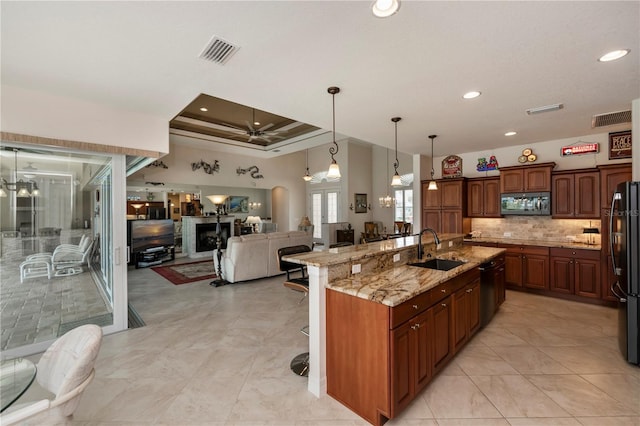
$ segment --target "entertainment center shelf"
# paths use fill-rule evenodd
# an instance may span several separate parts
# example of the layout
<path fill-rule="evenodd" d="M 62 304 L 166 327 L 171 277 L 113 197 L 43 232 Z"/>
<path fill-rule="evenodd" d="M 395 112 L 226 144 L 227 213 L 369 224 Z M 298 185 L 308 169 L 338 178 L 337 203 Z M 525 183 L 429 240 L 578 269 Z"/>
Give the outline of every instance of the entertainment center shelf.
<path fill-rule="evenodd" d="M 167 261 L 175 260 L 175 246 L 161 246 L 159 247 L 153 247 L 136 253 L 134 261 L 136 269 L 137 268 L 155 266 Z"/>

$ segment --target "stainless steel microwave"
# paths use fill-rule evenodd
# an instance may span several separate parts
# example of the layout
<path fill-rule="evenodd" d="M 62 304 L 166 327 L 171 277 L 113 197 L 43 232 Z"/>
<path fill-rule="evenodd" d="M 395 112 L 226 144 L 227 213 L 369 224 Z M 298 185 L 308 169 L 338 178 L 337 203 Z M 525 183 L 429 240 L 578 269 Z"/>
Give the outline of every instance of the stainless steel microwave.
<path fill-rule="evenodd" d="M 501 215 L 550 215 L 551 196 L 549 192 L 541 192 L 539 193 L 507 193 L 501 194 Z"/>

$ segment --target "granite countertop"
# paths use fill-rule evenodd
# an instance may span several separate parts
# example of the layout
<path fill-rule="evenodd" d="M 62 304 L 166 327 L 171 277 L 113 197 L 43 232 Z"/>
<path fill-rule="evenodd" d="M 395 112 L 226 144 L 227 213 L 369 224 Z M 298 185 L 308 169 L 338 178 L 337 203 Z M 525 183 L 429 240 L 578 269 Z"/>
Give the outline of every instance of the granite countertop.
<path fill-rule="evenodd" d="M 502 238 L 486 237 L 482 237 L 478 238 L 465 238 L 464 242 L 492 243 L 536 246 L 547 247 L 580 249 L 601 251 L 601 245 L 597 244 L 589 245 L 585 243 L 581 243 L 568 241 L 554 241 L 534 239 L 529 240 L 525 239 Z"/>
<path fill-rule="evenodd" d="M 384 252 L 393 252 L 402 250 L 413 246 L 417 246 L 418 238 L 415 234 L 407 237 L 397 238 L 364 244 L 314 251 L 306 253 L 283 257 L 283 260 L 304 265 L 320 267 L 335 265 L 363 259 L 376 256 Z M 462 239 L 463 234 L 442 234 L 438 236 L 442 243 L 458 238 Z M 422 241 L 425 246 L 433 243 L 433 236 L 430 234 L 423 234 Z"/>
<path fill-rule="evenodd" d="M 343 279 L 328 283 L 326 288 L 383 304 L 392 307 L 398 305 L 455 277 L 476 267 L 499 254 L 505 252 L 505 249 L 486 247 L 460 246 L 435 256 L 442 259 L 453 259 L 465 261 L 463 265 L 447 271 L 442 271 L 405 265 L 394 266 L 393 268 L 374 274 L 356 274 L 347 279 Z"/>

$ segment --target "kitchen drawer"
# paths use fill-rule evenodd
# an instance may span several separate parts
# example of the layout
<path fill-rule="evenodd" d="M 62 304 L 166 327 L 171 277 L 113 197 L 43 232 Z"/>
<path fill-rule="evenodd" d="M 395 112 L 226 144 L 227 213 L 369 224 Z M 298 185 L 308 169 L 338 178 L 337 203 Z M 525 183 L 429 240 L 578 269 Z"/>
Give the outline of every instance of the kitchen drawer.
<path fill-rule="evenodd" d="M 565 257 L 575 257 L 583 259 L 587 259 L 600 260 L 600 251 L 598 250 L 577 249 L 565 248 L 550 248 L 550 256 Z"/>
<path fill-rule="evenodd" d="M 549 254 L 549 248 L 547 247 L 534 246 L 524 245 L 499 244 L 499 248 L 506 248 L 508 252 L 513 253 L 520 253 L 529 255 L 533 255 L 548 256 Z"/>
<path fill-rule="evenodd" d="M 391 316 L 390 325 L 391 329 L 395 328 L 416 315 L 426 310 L 432 305 L 431 298 L 431 292 L 436 289 L 432 289 L 424 292 L 395 307 L 391 308 Z"/>

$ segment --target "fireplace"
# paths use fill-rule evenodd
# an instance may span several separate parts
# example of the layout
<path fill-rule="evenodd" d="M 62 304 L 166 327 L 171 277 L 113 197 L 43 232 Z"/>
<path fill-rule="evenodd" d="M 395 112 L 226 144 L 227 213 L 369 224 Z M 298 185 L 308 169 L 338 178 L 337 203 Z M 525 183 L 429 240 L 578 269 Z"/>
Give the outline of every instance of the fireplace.
<path fill-rule="evenodd" d="M 217 241 L 217 232 L 216 234 L 217 223 L 198 223 L 195 228 L 196 234 L 195 240 L 196 244 L 196 252 L 202 252 L 215 250 Z M 231 234 L 231 223 L 225 222 L 220 223 L 221 231 L 221 243 L 222 249 L 226 249 L 227 241 Z"/>

